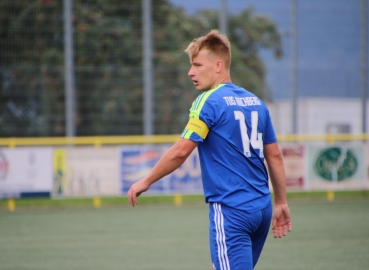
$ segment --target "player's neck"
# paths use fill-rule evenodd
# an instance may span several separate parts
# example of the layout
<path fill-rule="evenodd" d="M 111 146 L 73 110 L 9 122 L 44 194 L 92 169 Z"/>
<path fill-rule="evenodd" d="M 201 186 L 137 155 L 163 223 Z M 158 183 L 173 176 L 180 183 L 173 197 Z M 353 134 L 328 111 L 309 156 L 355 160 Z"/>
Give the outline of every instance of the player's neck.
<path fill-rule="evenodd" d="M 212 87 L 212 89 L 216 87 L 218 85 L 223 83 L 227 83 L 231 82 L 231 79 L 229 75 L 227 74 L 224 75 L 219 77 L 214 83 Z"/>

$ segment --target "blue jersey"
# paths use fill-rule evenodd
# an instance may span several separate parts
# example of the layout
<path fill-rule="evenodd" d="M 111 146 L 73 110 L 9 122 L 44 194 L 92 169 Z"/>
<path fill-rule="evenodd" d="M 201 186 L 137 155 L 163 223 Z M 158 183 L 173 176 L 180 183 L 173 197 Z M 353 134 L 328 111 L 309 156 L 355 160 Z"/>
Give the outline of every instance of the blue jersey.
<path fill-rule="evenodd" d="M 198 146 L 205 199 L 207 203 L 219 203 L 249 212 L 257 211 L 269 205 L 270 201 L 270 193 L 268 183 L 268 174 L 264 162 L 264 145 L 277 142 L 268 109 L 264 103 L 253 94 L 231 83 L 223 83 L 214 88 L 203 93 L 194 101 L 190 110 L 190 118 L 198 119 L 205 123 L 209 130 L 207 136 L 200 136 L 199 132 L 186 128 L 180 137 L 201 143 Z"/>

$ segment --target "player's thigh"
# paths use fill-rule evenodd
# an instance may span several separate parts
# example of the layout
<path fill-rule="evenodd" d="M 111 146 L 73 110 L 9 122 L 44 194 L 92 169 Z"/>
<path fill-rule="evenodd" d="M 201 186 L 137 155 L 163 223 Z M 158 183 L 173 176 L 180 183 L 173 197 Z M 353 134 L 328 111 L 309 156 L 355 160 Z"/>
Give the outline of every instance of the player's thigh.
<path fill-rule="evenodd" d="M 266 240 L 269 232 L 270 231 L 270 227 L 272 215 L 272 205 L 270 202 L 270 205 L 260 211 L 260 223 L 255 232 L 253 233 L 252 238 L 252 250 L 253 262 L 254 266 L 255 266 L 260 256 Z"/>
<path fill-rule="evenodd" d="M 247 217 L 244 212 L 232 209 L 222 206 L 219 204 L 211 204 L 209 216 L 210 222 L 209 231 L 210 249 L 213 268 L 217 270 L 244 270 L 253 269 L 252 243 L 251 239 L 251 235 L 256 226 L 253 221 L 247 221 Z"/>

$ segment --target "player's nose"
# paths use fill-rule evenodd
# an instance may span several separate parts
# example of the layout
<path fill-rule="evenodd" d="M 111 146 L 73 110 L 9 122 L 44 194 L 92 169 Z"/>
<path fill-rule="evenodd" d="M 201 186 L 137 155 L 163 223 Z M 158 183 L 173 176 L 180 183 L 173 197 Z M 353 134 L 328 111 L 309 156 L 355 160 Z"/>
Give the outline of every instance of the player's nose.
<path fill-rule="evenodd" d="M 192 77 L 193 75 L 194 77 L 194 72 L 192 66 L 188 72 L 188 76 Z"/>

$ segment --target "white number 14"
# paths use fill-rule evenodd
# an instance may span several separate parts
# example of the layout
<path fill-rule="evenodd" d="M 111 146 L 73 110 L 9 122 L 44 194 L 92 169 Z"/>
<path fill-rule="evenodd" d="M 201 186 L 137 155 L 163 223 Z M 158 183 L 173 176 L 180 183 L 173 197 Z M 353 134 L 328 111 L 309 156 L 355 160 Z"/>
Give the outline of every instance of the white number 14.
<path fill-rule="evenodd" d="M 251 114 L 251 138 L 249 138 L 247 131 L 246 121 L 245 120 L 245 115 L 240 111 L 234 111 L 234 113 L 235 119 L 239 121 L 240 132 L 242 140 L 244 154 L 247 158 L 251 156 L 250 146 L 250 142 L 254 149 L 259 149 L 260 153 L 259 156 L 263 158 L 263 146 L 262 133 L 257 133 L 258 127 L 258 112 L 256 111 L 252 111 Z"/>

